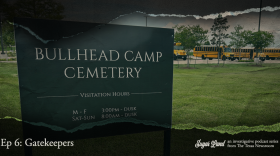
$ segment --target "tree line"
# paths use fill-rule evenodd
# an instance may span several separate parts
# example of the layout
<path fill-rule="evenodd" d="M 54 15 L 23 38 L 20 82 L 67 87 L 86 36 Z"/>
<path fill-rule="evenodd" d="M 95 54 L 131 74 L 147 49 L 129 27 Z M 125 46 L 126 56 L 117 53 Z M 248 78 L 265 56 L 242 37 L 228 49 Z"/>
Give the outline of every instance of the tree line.
<path fill-rule="evenodd" d="M 0 14 L 1 18 L 0 31 L 2 31 L 2 36 L 4 47 L 15 45 L 14 34 L 13 21 L 14 17 L 35 18 L 60 20 L 64 18 L 65 16 L 63 15 L 64 9 L 63 5 L 54 1 L 55 0 L 19 0 L 14 3 L 15 4 L 11 4 L 6 0 L 0 0 Z"/>
<path fill-rule="evenodd" d="M 198 25 L 189 26 L 181 25 L 176 25 L 174 28 L 176 29 L 174 37 L 174 42 L 180 42 L 184 46 L 186 51 L 188 52 L 197 46 L 206 45 L 210 45 L 210 43 L 218 48 L 222 45 L 227 46 L 224 39 L 231 39 L 231 40 L 228 46 L 236 48 L 241 48 L 250 45 L 256 49 L 260 49 L 261 52 L 263 48 L 270 46 L 269 45 L 274 43 L 274 35 L 266 31 L 261 31 L 243 30 L 244 27 L 238 25 L 234 27 L 234 31 L 229 34 L 225 33 L 231 25 L 227 25 L 228 22 L 226 17 L 222 17 L 220 13 L 214 20 L 214 23 L 210 29 L 212 38 L 209 43 L 208 38 L 208 30 L 204 30 L 203 28 Z M 221 52 L 220 50 L 218 53 L 218 65 Z M 258 50 L 257 55 L 258 57 Z"/>

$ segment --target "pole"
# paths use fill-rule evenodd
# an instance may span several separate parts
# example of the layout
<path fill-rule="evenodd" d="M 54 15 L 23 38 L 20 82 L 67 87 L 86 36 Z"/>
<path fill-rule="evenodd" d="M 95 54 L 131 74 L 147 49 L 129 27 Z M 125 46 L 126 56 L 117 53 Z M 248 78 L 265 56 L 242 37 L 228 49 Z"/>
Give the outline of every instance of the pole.
<path fill-rule="evenodd" d="M 259 24 L 258 31 L 260 31 L 260 27 L 261 15 L 262 2 L 262 0 L 260 0 L 260 7 L 259 20 Z"/>
<path fill-rule="evenodd" d="M 208 51 L 206 51 L 206 55 L 207 63 L 208 65 L 208 62 L 209 58 L 207 57 L 208 53 Z"/>
<path fill-rule="evenodd" d="M 196 50 L 197 53 L 194 66 L 194 68 L 196 64 L 196 60 L 197 58 L 198 52 Z"/>
<path fill-rule="evenodd" d="M 30 124 L 23 121 L 22 123 L 23 135 L 23 140 L 27 140 L 27 139 L 31 137 L 29 135 L 28 137 L 28 132 L 29 128 L 30 128 L 28 124 Z M 26 156 L 30 156 L 34 155 L 32 153 L 32 146 L 28 146 L 24 143 L 23 142 L 24 154 Z"/>
<path fill-rule="evenodd" d="M 178 63 L 178 69 L 179 67 L 179 60 L 177 56 L 176 54 L 176 56 Z"/>
<path fill-rule="evenodd" d="M 1 37 L 1 41 L 2 53 L 0 54 L 5 54 L 4 51 L 3 41 L 2 28 L 2 14 L 1 12 L 0 25 L 0 31 L 1 35 L 0 33 Z"/>
<path fill-rule="evenodd" d="M 219 67 L 219 63 L 220 53 L 220 45 L 219 45 L 218 58 L 218 65 Z"/>
<path fill-rule="evenodd" d="M 149 16 L 145 15 L 147 16 L 143 16 L 146 17 L 146 28 L 147 26 L 147 17 Z"/>
<path fill-rule="evenodd" d="M 171 129 L 167 129 L 169 130 L 164 130 L 164 156 L 170 156 L 170 152 L 171 138 Z"/>
<path fill-rule="evenodd" d="M 189 49 L 187 52 L 187 66 L 189 69 Z"/>

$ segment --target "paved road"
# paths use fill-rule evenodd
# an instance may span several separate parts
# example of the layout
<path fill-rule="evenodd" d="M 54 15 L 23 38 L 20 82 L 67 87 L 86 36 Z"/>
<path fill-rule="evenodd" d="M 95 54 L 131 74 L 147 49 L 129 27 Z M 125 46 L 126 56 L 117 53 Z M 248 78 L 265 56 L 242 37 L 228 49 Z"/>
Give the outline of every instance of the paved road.
<path fill-rule="evenodd" d="M 218 63 L 218 59 L 214 59 L 210 60 L 206 59 L 206 60 L 202 60 L 201 58 L 198 58 L 191 56 L 191 58 L 189 63 L 192 64 L 207 64 L 207 60 L 208 62 L 210 64 L 216 64 Z M 228 59 L 224 61 L 220 59 L 219 62 L 221 64 L 225 63 L 226 64 L 237 64 L 252 63 L 250 62 L 238 62 L 238 60 L 233 60 L 235 61 L 228 60 Z M 176 64 L 187 64 L 187 60 L 177 59 L 179 60 L 174 60 L 173 63 Z M 277 60 L 266 60 L 261 63 L 265 63 L 263 64 L 267 63 L 280 63 L 280 59 L 275 59 Z"/>

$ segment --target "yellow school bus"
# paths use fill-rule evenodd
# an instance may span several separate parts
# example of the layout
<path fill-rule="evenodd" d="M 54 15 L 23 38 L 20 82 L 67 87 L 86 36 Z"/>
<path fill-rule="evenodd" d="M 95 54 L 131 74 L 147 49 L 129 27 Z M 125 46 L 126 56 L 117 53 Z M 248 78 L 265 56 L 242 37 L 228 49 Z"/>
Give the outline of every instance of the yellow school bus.
<path fill-rule="evenodd" d="M 184 60 L 186 60 L 187 56 L 186 51 L 185 51 L 183 46 L 181 46 L 181 43 L 174 43 L 174 51 L 173 56 L 174 60 L 178 60 L 176 59 L 181 58 Z"/>
<path fill-rule="evenodd" d="M 218 58 L 218 50 L 220 49 L 212 45 L 202 45 L 200 46 L 196 46 L 193 50 L 193 56 L 197 57 L 201 57 L 203 59 L 209 58 L 209 60 L 212 60 L 214 58 Z M 223 58 L 221 59 L 226 60 L 228 58 L 234 60 L 234 55 L 231 51 L 231 48 L 229 48 L 225 46 L 222 46 L 220 47 L 221 51 L 220 58 Z"/>
<path fill-rule="evenodd" d="M 272 59 L 270 60 L 275 60 L 275 58 L 280 58 L 280 48 L 276 48 L 268 47 L 269 48 L 265 48 L 264 47 L 263 52 L 264 53 L 266 60 Z"/>
<path fill-rule="evenodd" d="M 240 56 L 240 59 L 244 58 L 248 58 L 252 59 L 253 58 L 253 54 L 254 48 L 231 48 L 231 49 L 234 54 L 234 59 L 239 59 Z"/>
<path fill-rule="evenodd" d="M 232 53 L 234 53 L 234 59 L 240 60 L 239 59 L 240 56 L 240 59 L 245 58 L 254 59 L 256 57 L 256 53 L 258 50 L 258 56 L 260 60 L 264 61 L 265 59 L 265 54 L 260 51 L 260 49 L 256 49 L 253 47 L 247 47 L 243 48 L 231 48 Z"/>

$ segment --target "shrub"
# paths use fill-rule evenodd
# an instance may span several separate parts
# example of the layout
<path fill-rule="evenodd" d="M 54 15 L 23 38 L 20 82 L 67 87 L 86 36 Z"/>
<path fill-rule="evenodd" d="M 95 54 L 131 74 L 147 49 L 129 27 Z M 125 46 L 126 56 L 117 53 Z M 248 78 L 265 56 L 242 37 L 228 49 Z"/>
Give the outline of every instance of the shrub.
<path fill-rule="evenodd" d="M 9 59 L 7 60 L 9 61 L 16 61 L 16 58 L 11 58 Z"/>
<path fill-rule="evenodd" d="M 7 52 L 8 57 L 16 57 L 16 52 Z"/>
<path fill-rule="evenodd" d="M 254 62 L 254 60 L 238 60 L 238 62 Z"/>

